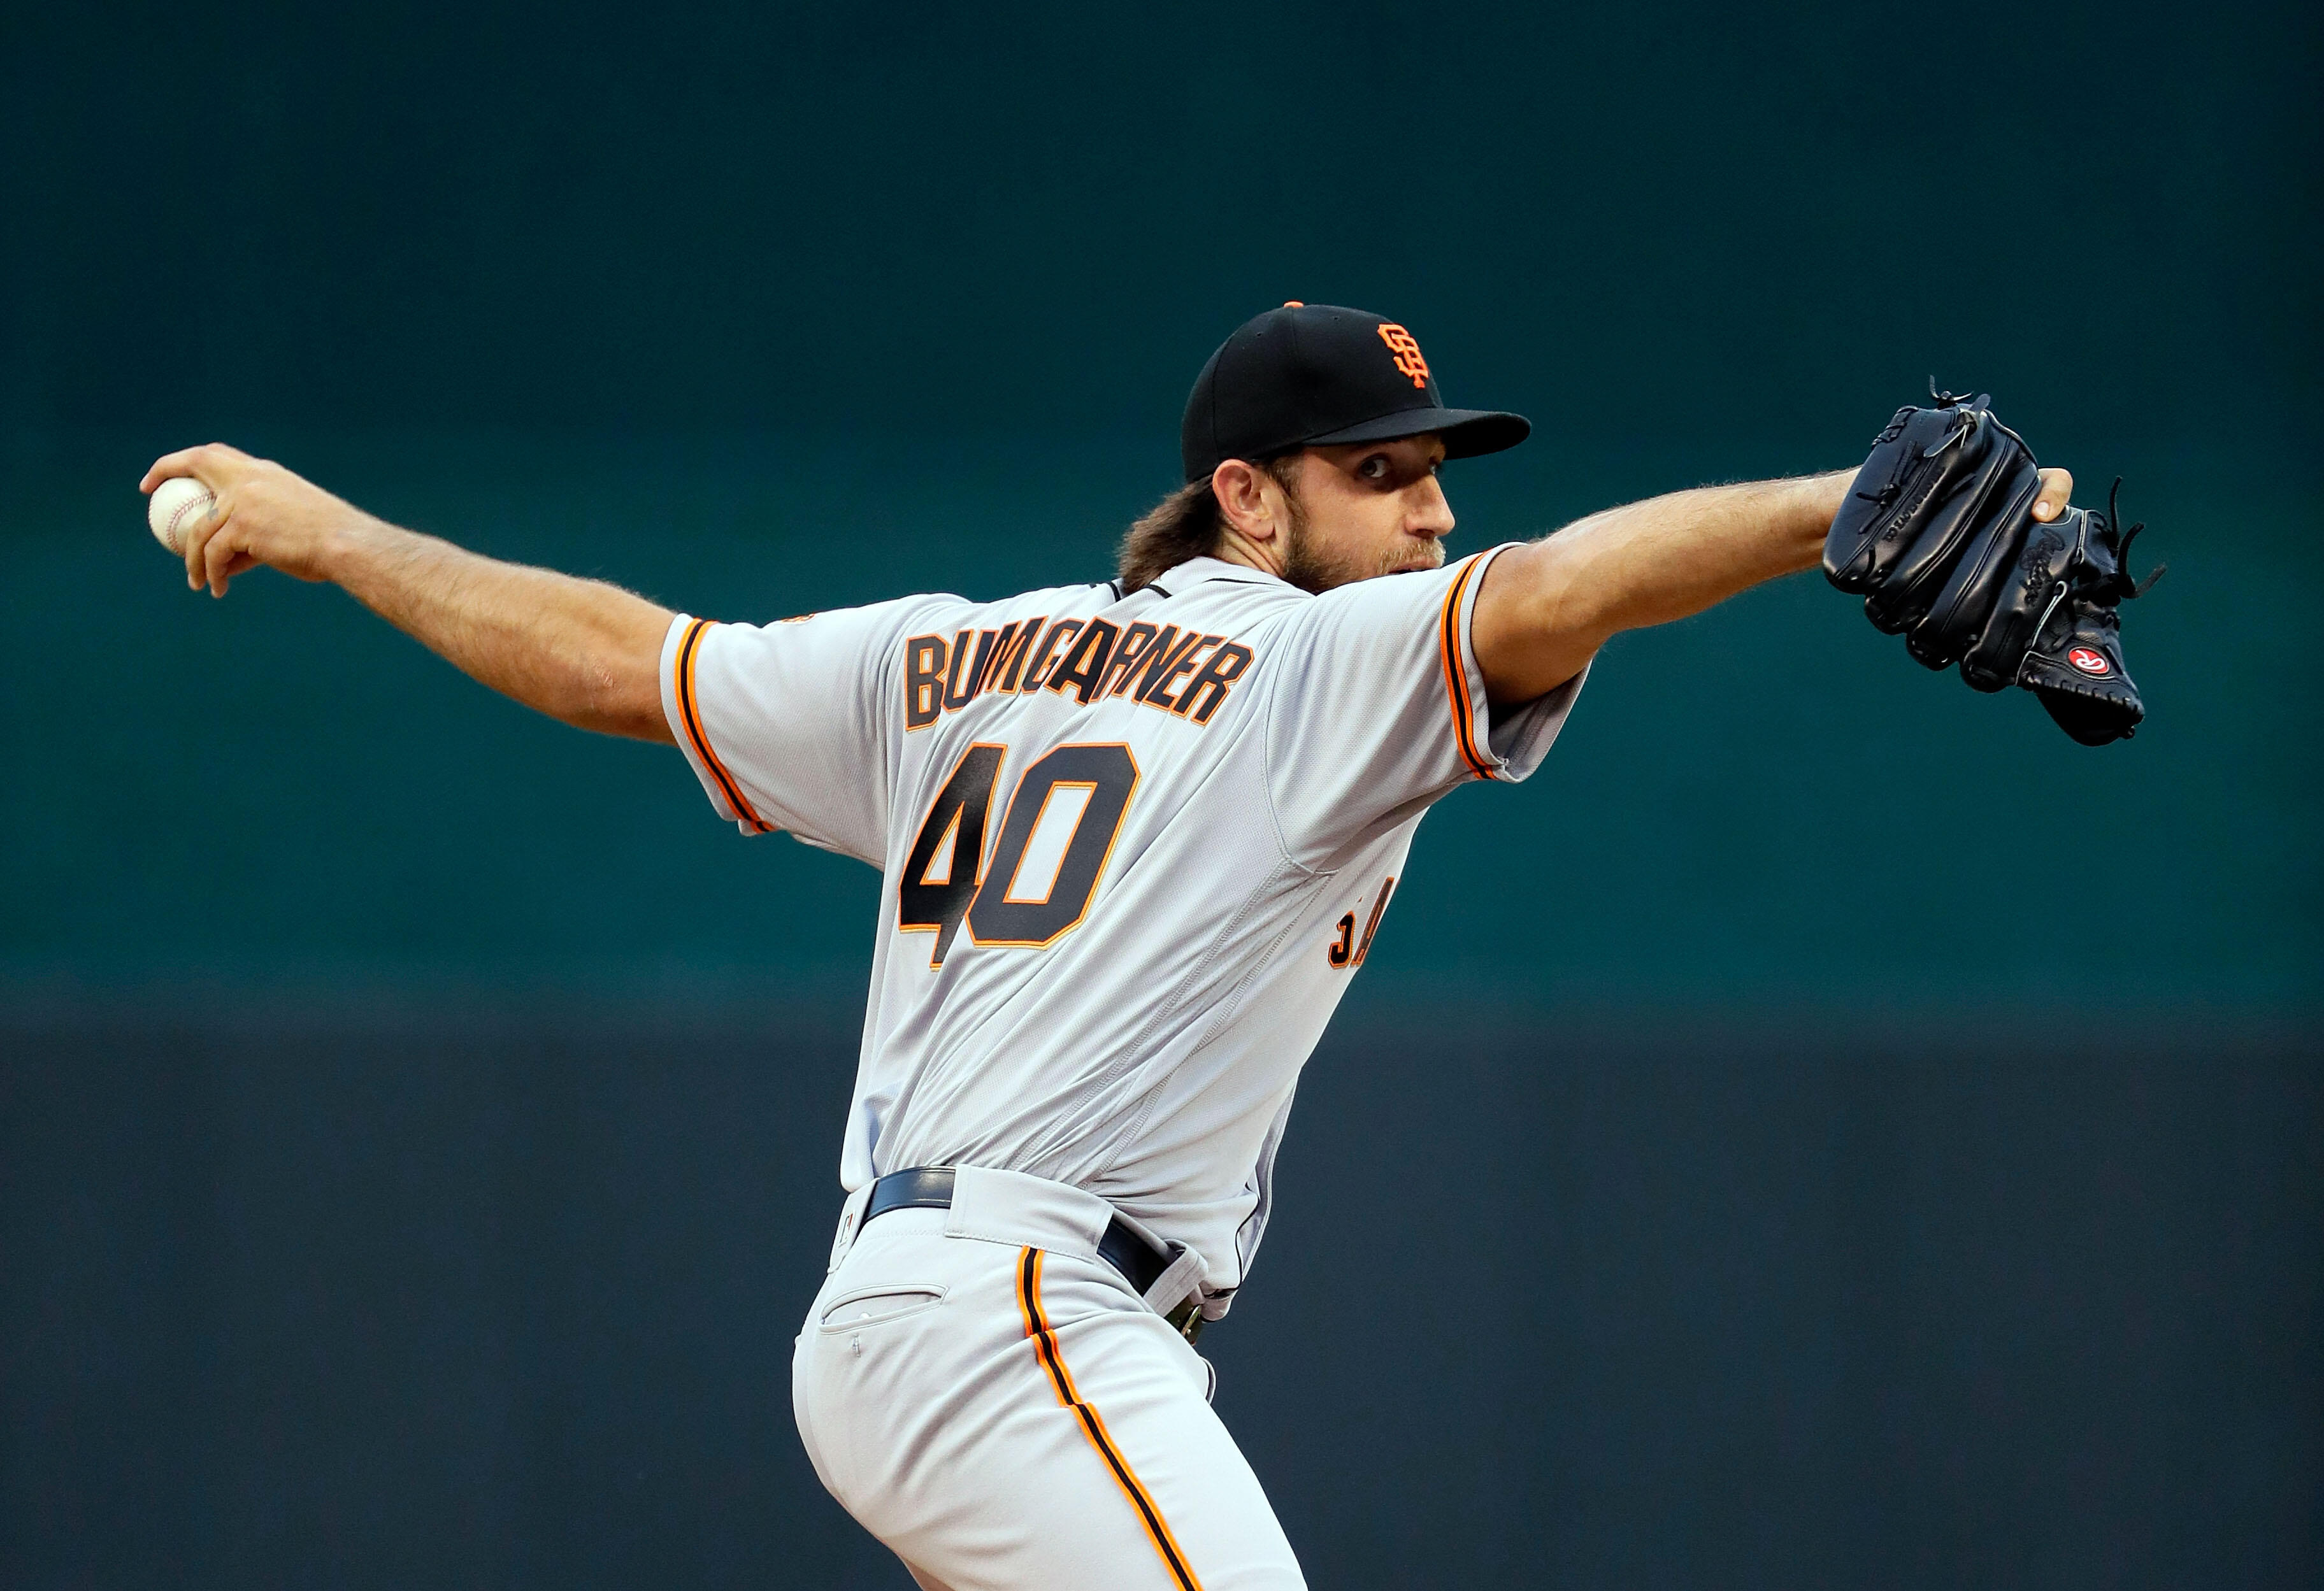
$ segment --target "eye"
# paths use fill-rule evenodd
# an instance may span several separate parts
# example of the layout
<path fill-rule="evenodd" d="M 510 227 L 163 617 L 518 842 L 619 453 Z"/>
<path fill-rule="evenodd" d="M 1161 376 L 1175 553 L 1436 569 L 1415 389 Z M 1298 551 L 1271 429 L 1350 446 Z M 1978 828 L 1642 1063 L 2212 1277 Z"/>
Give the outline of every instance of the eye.
<path fill-rule="evenodd" d="M 1389 462 L 1386 455 L 1377 454 L 1367 457 L 1359 464 L 1356 473 L 1360 479 L 1371 482 L 1378 482 L 1387 480 L 1390 473 Z"/>

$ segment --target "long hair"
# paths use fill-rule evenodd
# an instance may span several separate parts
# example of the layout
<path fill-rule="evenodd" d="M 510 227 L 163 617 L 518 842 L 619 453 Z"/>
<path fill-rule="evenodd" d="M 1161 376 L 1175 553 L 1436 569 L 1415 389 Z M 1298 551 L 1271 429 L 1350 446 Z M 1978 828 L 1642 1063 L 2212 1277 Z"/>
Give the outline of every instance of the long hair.
<path fill-rule="evenodd" d="M 1224 524 L 1210 479 L 1206 477 L 1172 492 L 1127 529 L 1119 548 L 1118 579 L 1125 594 L 1143 588 L 1167 570 L 1192 558 L 1215 553 Z M 1258 462 L 1295 501 L 1301 449 Z"/>

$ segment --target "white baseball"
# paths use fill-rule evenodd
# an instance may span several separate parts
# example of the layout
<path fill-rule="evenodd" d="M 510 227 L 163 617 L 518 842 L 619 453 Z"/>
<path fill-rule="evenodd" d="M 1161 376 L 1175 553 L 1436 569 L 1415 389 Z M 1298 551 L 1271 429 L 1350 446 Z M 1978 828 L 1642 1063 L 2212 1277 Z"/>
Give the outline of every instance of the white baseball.
<path fill-rule="evenodd" d="M 148 523 L 155 538 L 173 554 L 184 555 L 185 540 L 183 534 L 206 519 L 215 508 L 215 496 L 201 482 L 189 477 L 172 477 L 162 482 L 149 496 Z"/>

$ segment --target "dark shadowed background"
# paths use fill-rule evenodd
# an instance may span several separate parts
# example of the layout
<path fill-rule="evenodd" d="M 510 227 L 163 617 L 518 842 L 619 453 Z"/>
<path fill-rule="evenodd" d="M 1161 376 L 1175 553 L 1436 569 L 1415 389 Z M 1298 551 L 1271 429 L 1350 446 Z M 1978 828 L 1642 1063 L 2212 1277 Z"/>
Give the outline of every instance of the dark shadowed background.
<path fill-rule="evenodd" d="M 12 1586 L 904 1586 L 812 1478 L 789 1425 L 788 1339 L 821 1274 L 877 891 L 860 865 L 719 825 L 673 752 L 580 737 L 487 694 L 331 591 L 257 575 L 221 604 L 195 597 L 144 532 L 134 482 L 154 454 L 215 437 L 273 455 L 380 513 L 495 553 L 607 576 L 693 612 L 753 621 L 932 587 L 982 596 L 1107 573 L 1119 529 L 1175 482 L 1176 412 L 1201 359 L 1241 318 L 1288 298 L 1375 308 L 1414 328 L 1451 399 L 1530 413 L 1527 447 L 1448 470 L 1459 551 L 1675 486 L 1842 465 L 1929 380 L 1980 391 L 2092 500 L 2114 475 L 2172 575 L 2126 619 L 2150 722 L 2128 745 L 2076 748 L 2022 694 L 1987 699 L 1923 670 L 1812 576 L 1610 647 L 1553 759 L 1522 789 L 1462 791 L 1431 816 L 1363 980 L 1308 1071 L 1266 1256 L 1212 1350 L 1237 1430 L 1318 1586 L 2307 1586 L 2324 1571 L 2324 844 L 2318 825 L 2319 116 L 2324 36 L 2313 7 L 1730 8 L 0 8 L 0 1581 Z"/>

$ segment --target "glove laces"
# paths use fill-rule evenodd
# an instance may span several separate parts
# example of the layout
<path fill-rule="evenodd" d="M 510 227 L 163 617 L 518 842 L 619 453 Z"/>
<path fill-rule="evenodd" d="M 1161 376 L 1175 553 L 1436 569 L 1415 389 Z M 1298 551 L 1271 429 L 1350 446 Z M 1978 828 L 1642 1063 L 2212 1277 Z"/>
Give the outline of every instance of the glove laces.
<path fill-rule="evenodd" d="M 2158 564 L 2143 582 L 2135 580 L 2127 572 L 2131 546 L 2136 536 L 2146 528 L 2141 521 L 2121 533 L 2116 550 L 2116 566 L 2114 571 L 2094 585 L 2089 595 L 2101 603 L 2113 603 L 2144 595 L 2167 571 L 2167 564 Z M 2116 475 L 2109 492 L 2107 516 L 2110 526 L 2121 526 L 2116 505 L 2123 477 Z"/>

